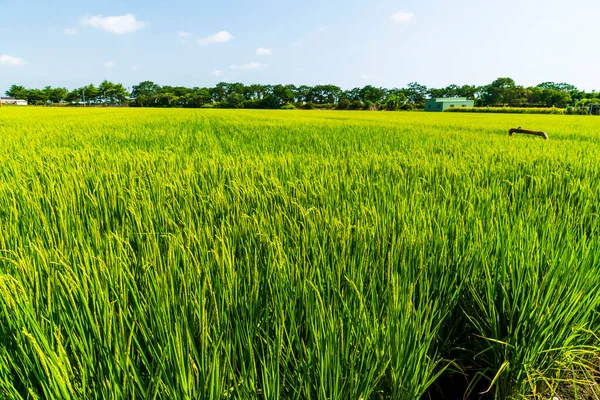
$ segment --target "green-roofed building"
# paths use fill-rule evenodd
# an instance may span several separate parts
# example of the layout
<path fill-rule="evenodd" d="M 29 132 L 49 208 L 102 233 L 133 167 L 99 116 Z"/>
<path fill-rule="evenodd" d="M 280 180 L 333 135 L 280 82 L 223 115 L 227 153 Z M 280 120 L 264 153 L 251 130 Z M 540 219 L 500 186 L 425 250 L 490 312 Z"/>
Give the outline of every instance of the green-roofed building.
<path fill-rule="evenodd" d="M 474 107 L 474 100 L 467 100 L 467 98 L 438 98 L 436 99 L 427 99 L 425 103 L 425 111 L 442 112 L 450 108 L 461 107 Z"/>

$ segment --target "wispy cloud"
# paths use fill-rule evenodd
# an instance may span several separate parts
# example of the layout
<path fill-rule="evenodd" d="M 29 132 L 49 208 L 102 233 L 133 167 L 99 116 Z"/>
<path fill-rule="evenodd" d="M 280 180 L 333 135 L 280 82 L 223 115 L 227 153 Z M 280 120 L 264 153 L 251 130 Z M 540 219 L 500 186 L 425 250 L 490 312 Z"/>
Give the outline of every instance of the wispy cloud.
<path fill-rule="evenodd" d="M 185 32 L 181 31 L 177 33 L 180 38 L 188 38 L 192 36 L 192 34 L 188 32 Z"/>
<path fill-rule="evenodd" d="M 79 33 L 78 29 L 74 28 L 65 28 L 64 30 L 64 34 L 67 35 L 73 36 L 78 34 Z"/>
<path fill-rule="evenodd" d="M 270 66 L 267 64 L 263 64 L 256 62 L 251 62 L 251 63 L 240 65 L 232 65 L 229 67 L 233 70 L 258 70 L 267 68 Z"/>
<path fill-rule="evenodd" d="M 392 21 L 399 24 L 408 23 L 415 19 L 415 14 L 408 12 L 397 12 L 391 16 Z"/>
<path fill-rule="evenodd" d="M 115 67 L 115 63 L 111 61 L 107 61 L 104 63 L 104 67 L 109 70 L 114 68 Z"/>
<path fill-rule="evenodd" d="M 27 64 L 27 63 L 24 59 L 19 57 L 8 55 L 0 55 L 0 65 L 3 66 L 12 66 L 10 67 L 23 66 Z"/>
<path fill-rule="evenodd" d="M 233 37 L 229 32 L 225 31 L 220 31 L 220 32 L 198 40 L 198 43 L 202 45 L 210 45 L 224 43 L 230 41 Z"/>
<path fill-rule="evenodd" d="M 272 49 L 264 48 L 261 47 L 256 49 L 256 55 L 264 56 L 268 56 L 272 55 Z"/>
<path fill-rule="evenodd" d="M 89 16 L 84 16 L 80 21 L 81 26 L 87 26 L 106 31 L 117 35 L 121 35 L 138 31 L 144 28 L 147 22 L 137 20 L 133 14 L 129 13 L 121 16 L 111 16 L 105 17 L 101 15 Z"/>
<path fill-rule="evenodd" d="M 222 77 L 224 74 L 225 73 L 221 70 L 215 70 L 211 72 L 211 75 L 217 77 Z"/>

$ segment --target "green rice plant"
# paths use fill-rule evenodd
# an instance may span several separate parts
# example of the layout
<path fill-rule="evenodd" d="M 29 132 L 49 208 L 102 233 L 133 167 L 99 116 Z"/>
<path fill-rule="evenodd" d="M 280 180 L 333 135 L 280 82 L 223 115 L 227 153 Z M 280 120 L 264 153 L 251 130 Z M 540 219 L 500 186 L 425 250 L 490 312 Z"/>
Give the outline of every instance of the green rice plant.
<path fill-rule="evenodd" d="M 593 118 L 514 114 L 303 112 L 237 110 L 2 108 L 0 118 L 0 398 L 21 399 L 163 398 L 408 399 L 430 398 L 446 376 L 465 374 L 471 395 L 481 386 L 497 398 L 543 398 L 571 386 L 594 392 L 599 352 L 600 312 L 598 218 L 600 137 Z M 514 125 L 549 132 L 552 142 L 505 134 Z"/>

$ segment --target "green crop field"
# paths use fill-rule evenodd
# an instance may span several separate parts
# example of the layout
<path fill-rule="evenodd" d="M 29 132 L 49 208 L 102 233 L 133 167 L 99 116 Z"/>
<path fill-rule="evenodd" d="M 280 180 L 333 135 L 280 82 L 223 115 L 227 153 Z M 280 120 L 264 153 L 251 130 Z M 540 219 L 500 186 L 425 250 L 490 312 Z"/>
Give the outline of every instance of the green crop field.
<path fill-rule="evenodd" d="M 381 399 L 458 398 L 487 391 L 490 398 L 549 398 L 555 390 L 577 399 L 595 395 L 600 353 L 600 118 L 568 116 L 285 111 L 0 108 L 0 399 Z M 551 140 L 506 134 L 510 127 L 547 131 Z"/>

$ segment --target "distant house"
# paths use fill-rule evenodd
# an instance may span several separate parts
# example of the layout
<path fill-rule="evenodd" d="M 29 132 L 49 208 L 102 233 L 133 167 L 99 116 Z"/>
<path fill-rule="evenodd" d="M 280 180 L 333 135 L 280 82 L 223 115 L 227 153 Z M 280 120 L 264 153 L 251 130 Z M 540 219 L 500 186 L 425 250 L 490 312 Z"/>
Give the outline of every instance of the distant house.
<path fill-rule="evenodd" d="M 437 112 L 441 112 L 446 110 L 450 108 L 461 107 L 474 107 L 474 100 L 467 100 L 467 98 L 437 98 L 435 99 L 427 99 L 425 103 L 425 111 Z"/>
<path fill-rule="evenodd" d="M 0 102 L 5 105 L 21 105 L 25 106 L 28 104 L 26 100 L 22 100 L 14 98 L 8 97 L 0 97 Z"/>

